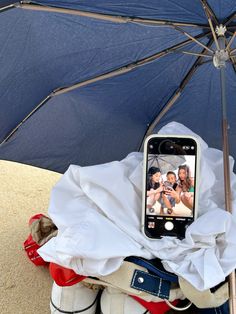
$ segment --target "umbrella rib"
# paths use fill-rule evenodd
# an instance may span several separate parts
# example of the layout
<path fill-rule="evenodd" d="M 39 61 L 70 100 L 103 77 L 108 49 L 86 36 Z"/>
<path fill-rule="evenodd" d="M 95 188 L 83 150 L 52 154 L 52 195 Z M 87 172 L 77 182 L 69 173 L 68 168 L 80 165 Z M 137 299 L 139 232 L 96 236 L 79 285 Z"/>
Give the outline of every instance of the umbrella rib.
<path fill-rule="evenodd" d="M 110 21 L 118 23 L 125 23 L 129 22 L 130 18 L 129 17 L 125 17 L 112 15 L 97 13 L 86 11 L 72 9 L 62 8 L 54 6 L 53 7 L 40 5 L 33 4 L 27 1 L 28 2 L 21 1 L 21 3 L 15 6 L 18 8 L 29 10 L 40 11 L 52 12 L 65 14 L 76 15 L 93 18 L 97 19 L 102 20 Z"/>
<path fill-rule="evenodd" d="M 199 62 L 199 66 L 204 64 L 209 63 L 211 62 L 212 64 L 212 60 L 204 60 L 206 61 L 201 61 Z"/>
<path fill-rule="evenodd" d="M 235 48 L 231 50 L 230 52 L 231 56 L 233 52 L 234 53 L 236 50 L 236 48 Z"/>
<path fill-rule="evenodd" d="M 199 24 L 187 23 L 174 21 L 160 20 L 151 19 L 135 18 L 130 18 L 130 21 L 135 23 L 142 24 L 150 24 L 154 26 L 156 25 L 159 26 L 170 26 L 175 27 L 173 26 L 191 27 L 196 27 L 209 29 L 209 26 L 207 25 Z"/>
<path fill-rule="evenodd" d="M 7 10 L 12 9 L 16 7 L 16 5 L 20 4 L 19 3 L 15 3 L 13 4 L 12 4 L 5 6 L 0 7 L 0 13 Z"/>
<path fill-rule="evenodd" d="M 227 31 L 232 30 L 233 32 L 236 28 L 236 25 L 235 24 L 227 27 Z"/>
<path fill-rule="evenodd" d="M 214 54 L 214 50 L 211 49 L 202 43 L 198 40 L 196 39 L 198 38 L 194 37 L 179 27 L 177 26 L 173 26 L 175 29 L 182 33 L 193 41 L 197 44 L 199 45 L 210 52 L 210 53 Z"/>
<path fill-rule="evenodd" d="M 196 70 L 201 64 L 200 62 L 201 62 L 203 57 L 198 57 L 197 59 L 184 78 L 180 85 L 169 100 L 164 106 L 152 123 L 151 123 L 146 132 L 143 139 L 139 149 L 140 151 L 143 147 L 144 141 L 147 136 L 151 134 L 156 126 L 162 118 L 169 110 L 174 104 L 180 96 L 183 90 L 189 81 Z M 208 44 L 208 48 L 212 45 L 213 41 L 213 39 L 211 39 Z M 204 49 L 205 50 L 202 51 L 203 55 L 206 50 Z"/>
<path fill-rule="evenodd" d="M 236 49 L 231 50 L 230 47 L 236 35 L 236 30 L 233 34 L 233 35 L 228 43 L 227 42 L 226 38 L 225 40 L 227 45 L 226 48 L 227 52 L 228 51 L 230 61 L 235 73 L 236 73 L 236 65 L 234 59 L 235 56 L 236 58 L 235 54 L 234 56 L 233 54 Z"/>
<path fill-rule="evenodd" d="M 28 1 L 21 1 L 21 3 L 15 5 L 15 7 L 25 9 L 31 10 L 42 11 L 52 12 L 66 14 L 77 15 L 87 17 L 119 23 L 128 23 L 128 22 L 149 24 L 159 26 L 171 26 L 175 25 L 180 26 L 184 26 L 204 28 L 209 28 L 209 26 L 200 24 L 188 23 L 179 22 L 175 21 L 171 21 L 152 19 L 137 18 L 126 16 L 121 16 L 109 14 L 95 13 L 93 12 L 80 10 L 63 8 L 54 6 L 53 7 L 33 4 Z"/>
<path fill-rule="evenodd" d="M 236 13 L 233 13 L 224 24 L 224 26 L 226 26 L 230 24 L 232 20 L 233 21 L 235 19 L 236 15 Z M 230 25 L 229 27 L 231 27 Z"/>
<path fill-rule="evenodd" d="M 175 53 L 181 53 L 191 55 L 202 57 L 207 57 L 212 59 L 212 55 L 204 54 L 196 52 L 189 51 L 177 50 L 176 49 Z"/>
<path fill-rule="evenodd" d="M 236 30 L 233 34 L 233 35 L 227 45 L 226 48 L 227 51 L 230 51 L 230 46 L 231 46 L 236 35 Z"/>
<path fill-rule="evenodd" d="M 226 29 L 226 33 L 231 34 L 229 35 L 233 36 L 235 30 L 232 31 L 234 32 L 230 31 L 228 30 L 230 29 Z M 234 26 L 234 28 L 235 28 L 235 27 Z"/>
<path fill-rule="evenodd" d="M 51 98 L 78 88 L 92 83 L 112 77 L 120 75 L 132 70 L 137 67 L 141 66 L 147 63 L 155 60 L 175 51 L 175 50 L 188 44 L 192 41 L 190 39 L 175 45 L 158 53 L 153 55 L 146 58 L 119 68 L 115 70 L 84 81 L 65 88 L 58 88 L 54 90 L 37 105 L 19 124 L 6 136 L 0 144 L 1 145 L 8 141 L 11 136 L 16 132 L 23 123 L 27 120 L 41 107 Z M 207 33 L 198 35 L 199 38 L 207 36 L 211 33 L 209 32 Z"/>
<path fill-rule="evenodd" d="M 216 45 L 217 50 L 220 50 L 219 44 L 217 39 L 215 31 L 213 25 L 211 18 L 213 13 L 209 12 L 209 6 L 208 6 L 206 1 L 202 0 L 200 0 L 202 4 L 204 10 L 210 26 L 214 40 L 214 41 Z"/>
<path fill-rule="evenodd" d="M 236 57 L 234 54 L 233 56 L 234 51 L 236 51 L 236 48 L 232 50 L 230 49 L 230 45 L 231 45 L 236 35 L 236 30 L 228 43 L 227 42 L 226 38 L 225 40 L 227 45 L 226 48 L 226 49 L 228 52 L 231 63 L 236 74 L 236 65 L 234 59 L 234 57 Z"/>
<path fill-rule="evenodd" d="M 200 1 L 202 4 L 204 10 L 208 18 L 209 16 L 210 20 L 211 18 L 213 19 L 215 24 L 218 25 L 219 25 L 218 18 L 217 20 L 216 16 L 211 8 L 209 4 L 206 0 L 200 0 Z"/>
<path fill-rule="evenodd" d="M 9 139 L 19 128 L 25 121 L 29 118 L 41 107 L 54 95 L 52 94 L 50 94 L 42 100 L 26 117 L 7 135 L 0 144 L 0 146 L 9 140 Z"/>
<path fill-rule="evenodd" d="M 231 63 L 233 67 L 235 74 L 236 72 L 236 64 L 233 59 L 234 56 L 230 56 Z"/>

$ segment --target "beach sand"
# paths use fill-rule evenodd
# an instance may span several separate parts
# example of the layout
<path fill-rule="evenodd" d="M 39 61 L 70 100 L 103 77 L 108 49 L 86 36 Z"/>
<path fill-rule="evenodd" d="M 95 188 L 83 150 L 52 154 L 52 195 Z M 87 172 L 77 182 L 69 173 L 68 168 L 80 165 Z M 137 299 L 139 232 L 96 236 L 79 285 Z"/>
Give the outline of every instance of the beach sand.
<path fill-rule="evenodd" d="M 0 161 L 0 182 L 1 186 L 0 193 L 0 215 L 1 213 L 0 244 L 0 309 L 1 314 L 31 314 L 35 313 L 40 314 L 45 314 L 50 313 L 49 304 L 52 281 L 47 268 L 43 267 L 36 267 L 28 258 L 23 248 L 23 243 L 29 234 L 28 221 L 31 216 L 38 213 L 47 213 L 48 206 L 51 188 L 57 182 L 61 175 L 57 173 L 17 163 L 4 161 Z"/>
<path fill-rule="evenodd" d="M 173 213 L 170 216 L 177 216 L 186 217 L 190 217 L 192 214 L 191 210 L 185 206 L 181 201 L 180 203 L 176 203 L 173 209 Z M 157 202 L 153 205 L 154 210 L 154 214 L 159 215 L 160 213 L 160 206 L 161 208 L 159 201 L 155 201 Z M 165 207 L 164 211 L 165 215 L 167 215 L 169 216 L 167 213 L 167 209 Z"/>

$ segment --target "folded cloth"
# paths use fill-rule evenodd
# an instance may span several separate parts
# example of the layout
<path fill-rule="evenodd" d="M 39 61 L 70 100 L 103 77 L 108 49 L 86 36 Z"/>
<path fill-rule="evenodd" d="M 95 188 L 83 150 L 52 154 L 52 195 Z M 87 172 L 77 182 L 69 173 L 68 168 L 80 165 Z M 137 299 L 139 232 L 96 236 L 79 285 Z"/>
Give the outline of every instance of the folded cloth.
<path fill-rule="evenodd" d="M 58 229 L 58 235 L 50 240 L 38 250 L 43 259 L 73 269 L 77 274 L 93 276 L 105 276 L 117 270 L 121 265 L 125 257 L 133 255 L 149 259 L 157 257 L 163 259 L 164 266 L 169 270 L 176 273 L 188 281 L 199 290 L 205 290 L 221 282 L 236 266 L 236 226 L 233 216 L 224 211 L 223 166 L 222 152 L 208 147 L 204 141 L 184 126 L 173 121 L 161 129 L 159 133 L 164 134 L 184 134 L 198 137 L 201 145 L 201 161 L 199 203 L 199 215 L 204 215 L 195 221 L 187 230 L 186 237 L 183 241 L 169 237 L 154 241 L 147 239 L 140 230 L 142 187 L 142 153 L 132 153 L 120 162 L 116 161 L 105 164 L 87 167 L 80 167 L 72 164 L 52 190 L 48 213 Z M 233 207 L 236 208 L 236 177 L 233 171 L 233 160 L 231 157 L 230 161 Z"/>
<path fill-rule="evenodd" d="M 190 225 L 186 232 L 185 238 L 175 246 L 173 242 L 168 248 L 164 248 L 158 253 L 166 270 L 171 271 L 178 275 L 183 277 L 193 285 L 200 290 L 205 290 L 214 286 L 223 281 L 228 274 L 235 268 L 236 246 L 235 236 L 236 234 L 236 223 L 232 218 L 231 214 L 219 209 L 215 209 L 199 217 L 194 223 Z"/>

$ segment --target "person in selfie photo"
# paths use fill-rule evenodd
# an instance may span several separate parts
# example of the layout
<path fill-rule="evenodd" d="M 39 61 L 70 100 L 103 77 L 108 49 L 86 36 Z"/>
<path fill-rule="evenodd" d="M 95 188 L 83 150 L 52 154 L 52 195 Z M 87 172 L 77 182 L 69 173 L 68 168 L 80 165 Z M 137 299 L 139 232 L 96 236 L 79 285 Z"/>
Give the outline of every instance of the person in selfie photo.
<path fill-rule="evenodd" d="M 186 207 L 187 207 L 192 210 L 193 209 L 194 193 L 194 180 L 191 176 L 190 169 L 188 165 L 180 165 L 178 168 L 178 182 L 180 190 L 180 199 Z"/>
<path fill-rule="evenodd" d="M 171 209 L 171 205 L 169 201 L 166 196 L 162 193 L 164 188 L 163 189 L 163 185 L 160 168 L 152 166 L 153 167 L 150 167 L 148 171 L 147 186 L 147 204 L 146 204 L 148 211 L 148 213 L 152 214 L 156 211 L 153 207 L 153 206 L 158 200 L 161 204 L 160 209 L 160 214 L 164 214 L 164 209 L 163 211 L 164 206 Z"/>
<path fill-rule="evenodd" d="M 168 171 L 166 175 L 166 180 L 163 185 L 163 199 L 165 196 L 168 200 L 170 204 L 170 205 L 167 209 L 167 213 L 170 214 L 174 213 L 173 212 L 173 208 L 174 208 L 176 203 L 178 204 L 180 201 L 180 188 L 178 187 L 177 178 L 175 172 L 171 171 Z M 162 202 L 162 206 L 164 207 L 164 202 Z M 163 207 L 162 212 L 164 209 Z"/>

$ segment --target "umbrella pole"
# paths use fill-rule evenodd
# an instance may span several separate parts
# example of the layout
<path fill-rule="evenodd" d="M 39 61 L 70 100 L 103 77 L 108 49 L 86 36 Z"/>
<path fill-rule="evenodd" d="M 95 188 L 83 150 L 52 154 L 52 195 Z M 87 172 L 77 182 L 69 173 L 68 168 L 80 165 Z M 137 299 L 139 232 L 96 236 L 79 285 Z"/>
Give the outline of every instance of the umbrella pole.
<path fill-rule="evenodd" d="M 232 204 L 231 189 L 230 178 L 229 155 L 229 148 L 228 133 L 227 110 L 226 96 L 225 79 L 225 65 L 220 67 L 221 92 L 222 108 L 222 134 L 223 144 L 222 142 L 223 149 L 223 153 L 224 175 L 225 197 L 225 205 L 228 212 L 232 213 Z M 229 282 L 229 302 L 230 314 L 236 314 L 236 290 L 235 269 L 229 276 L 228 280 Z M 224 36 L 218 38 L 219 42 L 224 41 Z"/>

